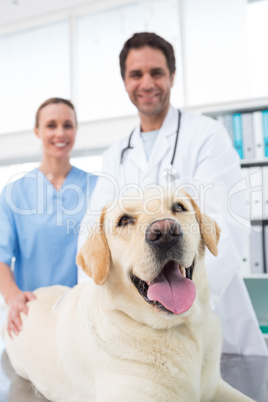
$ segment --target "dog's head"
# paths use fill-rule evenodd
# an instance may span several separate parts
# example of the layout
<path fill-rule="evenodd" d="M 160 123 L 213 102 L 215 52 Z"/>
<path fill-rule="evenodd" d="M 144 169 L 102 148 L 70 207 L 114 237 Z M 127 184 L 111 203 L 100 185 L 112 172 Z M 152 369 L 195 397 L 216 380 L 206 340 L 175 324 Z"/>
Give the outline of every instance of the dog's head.
<path fill-rule="evenodd" d="M 183 192 L 169 194 L 159 187 L 145 193 L 139 197 L 135 196 L 119 200 L 116 207 L 111 210 L 104 208 L 98 223 L 92 230 L 90 236 L 82 248 L 77 258 L 77 262 L 94 281 L 98 285 L 104 284 L 110 295 L 110 302 L 114 308 L 119 309 L 141 321 L 156 326 L 162 326 L 157 321 L 159 317 L 171 320 L 188 315 L 196 298 L 204 299 L 202 292 L 206 293 L 205 299 L 208 304 L 206 275 L 203 263 L 205 246 L 216 256 L 220 230 L 215 221 L 200 212 L 193 199 Z M 147 319 L 153 315 L 155 320 Z"/>

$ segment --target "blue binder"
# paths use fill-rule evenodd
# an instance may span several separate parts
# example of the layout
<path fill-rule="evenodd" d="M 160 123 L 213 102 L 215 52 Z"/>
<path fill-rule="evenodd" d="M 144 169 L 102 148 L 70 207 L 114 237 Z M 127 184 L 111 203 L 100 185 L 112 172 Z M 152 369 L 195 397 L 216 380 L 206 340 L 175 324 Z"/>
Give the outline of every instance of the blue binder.
<path fill-rule="evenodd" d="M 267 157 L 268 155 L 268 110 L 264 110 L 263 112 L 262 110 L 262 116 L 263 130 L 264 148 L 264 156 Z"/>
<path fill-rule="evenodd" d="M 237 114 L 233 114 L 232 119 L 233 135 L 234 147 L 238 153 L 241 159 L 245 158 L 244 157 L 243 152 L 243 137 L 242 122 L 242 118 L 240 113 L 235 113 Z"/>

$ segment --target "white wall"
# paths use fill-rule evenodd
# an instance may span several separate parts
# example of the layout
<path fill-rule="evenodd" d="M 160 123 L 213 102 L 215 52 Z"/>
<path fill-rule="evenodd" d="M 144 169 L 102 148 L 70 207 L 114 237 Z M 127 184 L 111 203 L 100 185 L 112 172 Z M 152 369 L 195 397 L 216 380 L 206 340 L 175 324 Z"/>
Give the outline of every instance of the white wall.
<path fill-rule="evenodd" d="M 34 24 L 34 21 L 56 15 L 56 19 L 60 13 L 64 14 L 72 12 L 77 10 L 77 12 L 84 12 L 84 9 L 93 10 L 109 7 L 120 4 L 126 4 L 131 2 L 131 0 L 1 0 L 0 5 L 0 28 L 2 32 L 11 29 L 16 29 L 16 25 L 20 30 L 20 24 L 26 23 L 30 23 Z"/>
<path fill-rule="evenodd" d="M 82 155 L 102 152 L 106 148 L 114 141 L 118 140 L 130 133 L 133 128 L 137 124 L 138 120 L 137 116 L 128 116 L 119 118 L 109 119 L 99 121 L 95 121 L 79 124 L 73 155 Z M 36 137 L 32 130 L 16 133 L 10 133 L 0 136 L 0 165 L 6 165 L 12 163 L 40 160 L 42 154 L 39 141 Z"/>
<path fill-rule="evenodd" d="M 183 19 L 184 47 L 185 89 L 186 105 L 192 105 L 204 103 L 220 102 L 228 100 L 248 98 L 250 94 L 249 89 L 249 79 L 247 45 L 246 8 L 248 0 L 183 0 Z"/>
<path fill-rule="evenodd" d="M 77 107 L 78 117 L 82 116 L 79 126 L 75 152 L 96 149 L 102 149 L 131 131 L 136 121 L 136 109 L 125 107 L 131 104 L 123 87 L 118 64 L 118 54 L 125 40 L 135 31 L 147 30 L 156 31 L 172 42 L 175 46 L 178 68 L 180 72 L 180 38 L 178 30 L 179 14 L 177 0 L 126 0 L 70 1 L 39 1 L 40 9 L 36 7 L 36 0 L 18 0 L 18 6 L 5 1 L 5 13 L 0 3 L 0 16 L 6 15 L 5 24 L 0 25 L 0 32 L 3 36 L 3 43 L 4 52 L 9 52 L 9 59 L 2 71 L 2 81 L 6 89 L 6 97 L 0 100 L 1 109 L 6 117 L 1 123 L 5 128 L 0 135 L 0 164 L 18 161 L 32 160 L 41 157 L 39 142 L 33 137 L 32 130 L 27 128 L 33 126 L 33 116 L 35 109 L 46 97 L 55 96 L 70 97 Z M 64 71 L 69 68 L 68 57 L 60 57 L 61 62 L 55 63 L 55 51 L 51 53 L 51 46 L 46 47 L 46 41 L 53 43 L 53 36 L 49 35 L 51 25 L 60 24 L 62 20 L 69 21 L 71 72 L 60 89 L 66 92 L 51 93 L 51 87 L 46 87 L 47 83 L 61 80 Z M 77 41 L 79 32 L 78 28 L 81 21 L 85 21 L 86 35 L 82 51 L 88 56 L 98 58 L 102 52 L 106 54 L 106 59 L 102 57 L 100 66 L 89 58 L 79 59 L 81 41 Z M 177 76 L 176 85 L 173 91 L 174 101 L 177 106 L 182 97 L 181 73 Z M 21 36 L 25 37 L 25 32 L 29 33 L 31 39 L 34 44 L 29 45 L 29 41 L 24 41 L 18 50 L 15 44 L 10 58 L 10 42 L 16 43 Z M 101 31 L 100 38 L 96 31 L 90 32 L 95 22 L 109 31 L 105 34 Z M 42 36 L 42 43 L 35 38 L 44 24 L 48 33 Z M 55 66 L 55 75 L 50 78 L 47 67 Z M 18 69 L 17 51 L 22 52 L 22 62 Z M 95 108 L 99 104 L 103 110 L 102 114 Z M 86 122 L 86 115 L 96 120 Z M 115 35 L 110 41 L 104 35 Z M 107 57 L 107 46 L 111 47 L 109 57 Z M 30 11 L 27 18 L 26 8 L 30 7 Z M 9 68 L 13 66 L 18 70 L 14 72 Z M 5 110 L 12 111 L 10 118 Z M 16 14 L 16 9 L 21 9 L 21 14 Z M 114 108 L 117 103 L 116 112 L 111 113 Z M 40 68 L 35 59 L 40 60 Z M 169 25 L 165 24 L 169 16 Z M 83 109 L 79 106 L 83 100 Z M 13 78 L 16 73 L 17 83 Z M 116 86 L 113 81 L 121 83 Z M 110 103 L 106 100 L 110 95 Z M 83 97 L 80 95 L 83 88 Z M 106 24 L 100 23 L 106 20 Z M 43 56 L 38 58 L 39 53 Z"/>

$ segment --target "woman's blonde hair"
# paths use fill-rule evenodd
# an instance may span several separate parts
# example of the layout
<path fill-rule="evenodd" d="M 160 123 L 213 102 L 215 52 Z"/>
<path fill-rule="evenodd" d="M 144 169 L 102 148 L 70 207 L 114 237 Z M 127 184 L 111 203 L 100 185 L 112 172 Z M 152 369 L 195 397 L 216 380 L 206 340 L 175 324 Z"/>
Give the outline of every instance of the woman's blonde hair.
<path fill-rule="evenodd" d="M 50 98 L 45 101 L 41 104 L 37 110 L 35 117 L 35 128 L 37 128 L 39 127 L 39 123 L 40 113 L 43 108 L 51 104 L 64 104 L 68 106 L 73 110 L 75 115 L 75 121 L 77 126 L 77 119 L 75 107 L 71 101 L 66 99 L 54 97 L 55 98 Z"/>

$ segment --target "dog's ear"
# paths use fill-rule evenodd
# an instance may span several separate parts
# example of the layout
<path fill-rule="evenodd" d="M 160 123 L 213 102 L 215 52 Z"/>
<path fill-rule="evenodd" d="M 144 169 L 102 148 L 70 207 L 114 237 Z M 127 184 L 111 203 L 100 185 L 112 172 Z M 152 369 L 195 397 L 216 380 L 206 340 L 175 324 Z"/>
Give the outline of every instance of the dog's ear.
<path fill-rule="evenodd" d="M 201 215 L 200 228 L 201 233 L 205 243 L 210 252 L 215 256 L 219 255 L 218 254 L 218 248 L 217 248 L 220 236 L 220 229 L 217 223 L 211 218 L 208 215 L 204 214 L 199 214 Z"/>
<path fill-rule="evenodd" d="M 200 231 L 203 239 L 206 245 L 209 250 L 214 256 L 218 256 L 218 248 L 217 248 L 220 236 L 220 229 L 216 221 L 205 214 L 201 214 L 201 213 L 197 205 L 193 199 L 189 196 L 190 199 L 193 206 L 195 210 L 198 222 L 200 227 Z"/>
<path fill-rule="evenodd" d="M 103 210 L 102 214 L 99 221 L 99 224 L 94 226 L 89 237 L 81 248 L 77 256 L 76 262 L 85 271 L 87 275 L 91 277 L 97 285 L 103 285 L 105 282 L 109 271 L 110 265 L 110 258 L 111 260 L 110 252 L 106 237 L 104 231 L 104 219 L 105 211 Z"/>

